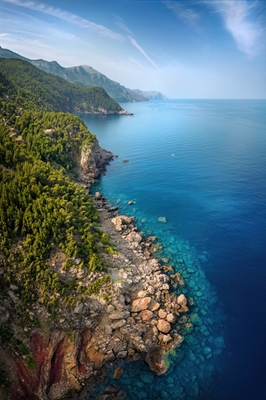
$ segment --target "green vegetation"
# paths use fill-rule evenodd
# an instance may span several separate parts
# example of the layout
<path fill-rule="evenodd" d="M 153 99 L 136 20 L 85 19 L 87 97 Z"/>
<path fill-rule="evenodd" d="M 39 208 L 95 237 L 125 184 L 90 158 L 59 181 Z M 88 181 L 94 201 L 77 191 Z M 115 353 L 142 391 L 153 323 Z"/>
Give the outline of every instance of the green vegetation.
<path fill-rule="evenodd" d="M 58 308 L 67 307 L 73 310 L 77 302 L 99 292 L 102 287 L 111 280 L 108 274 L 97 279 L 89 286 L 82 286 L 74 273 L 71 279 L 64 276 L 64 271 L 84 269 L 89 272 L 105 271 L 106 267 L 101 256 L 102 252 L 115 252 L 106 233 L 100 232 L 98 215 L 91 198 L 83 187 L 72 179 L 77 175 L 79 160 L 82 148 L 91 146 L 95 139 L 80 119 L 72 114 L 45 110 L 59 107 L 51 101 L 49 105 L 49 96 L 56 97 L 55 93 L 50 90 L 49 82 L 56 82 L 59 78 L 43 73 L 22 60 L 0 60 L 0 251 L 0 266 L 1 270 L 0 289 L 1 299 L 8 298 L 8 291 L 11 284 L 17 287 L 13 295 L 19 302 L 19 306 L 14 305 L 15 320 L 22 324 L 41 326 L 46 323 L 34 316 L 30 320 L 28 307 L 34 303 L 46 308 L 53 321 L 58 321 Z M 2 343 L 11 338 L 12 330 L 8 324 L 0 326 L 0 339 Z M 59 253 L 64 257 L 63 271 L 58 271 L 52 262 L 52 255 Z M 20 354 L 27 355 L 28 348 L 21 342 L 16 348 Z M 58 80 L 62 87 L 62 100 L 69 84 L 63 80 Z M 42 86 L 47 91 L 43 93 L 38 85 L 39 73 L 43 78 Z M 29 355 L 25 363 L 31 368 L 35 367 Z"/>
<path fill-rule="evenodd" d="M 29 62 L 36 67 L 44 71 L 58 76 L 65 79 L 69 82 L 74 83 L 80 87 L 97 86 L 105 89 L 109 96 L 117 102 L 140 101 L 147 101 L 148 97 L 145 92 L 138 90 L 131 90 L 110 79 L 91 67 L 87 66 L 81 66 L 65 68 L 60 65 L 55 61 L 49 62 L 42 59 L 36 60 L 31 60 L 24 57 L 7 49 L 0 48 L 0 57 L 5 58 L 21 59 Z"/>
<path fill-rule="evenodd" d="M 35 67 L 26 61 L 18 59 L 8 59 L 0 58 L 0 72 L 12 87 L 16 87 L 18 91 L 16 99 L 17 104 L 26 102 L 31 109 L 41 109 L 47 111 L 86 112 L 101 112 L 103 110 L 116 113 L 123 110 L 106 92 L 102 87 L 87 87 L 83 88 L 72 83 L 68 82 L 64 79 L 49 73 L 47 73 Z M 0 76 L 0 96 L 1 94 L 1 85 L 6 84 Z"/>
<path fill-rule="evenodd" d="M 8 380 L 8 375 L 6 371 L 1 369 L 0 370 L 0 386 L 5 387 L 10 387 L 11 383 L 9 379 Z"/>

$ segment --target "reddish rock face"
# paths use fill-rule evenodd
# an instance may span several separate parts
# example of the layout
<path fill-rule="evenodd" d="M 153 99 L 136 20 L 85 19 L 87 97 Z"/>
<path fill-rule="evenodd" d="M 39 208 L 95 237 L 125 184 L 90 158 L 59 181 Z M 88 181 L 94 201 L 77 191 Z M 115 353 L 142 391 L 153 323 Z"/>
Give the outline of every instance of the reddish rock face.
<path fill-rule="evenodd" d="M 39 333 L 34 334 L 31 339 L 31 346 L 32 354 L 36 364 L 36 368 L 30 369 L 25 366 L 23 360 L 19 359 L 15 359 L 7 353 L 1 355 L 12 369 L 15 379 L 9 391 L 9 400 L 38 400 L 41 398 L 47 398 L 47 393 L 49 393 L 50 399 L 54 399 L 53 394 L 58 394 L 59 387 L 63 397 L 66 394 L 70 387 L 79 390 L 81 386 L 75 377 L 80 377 L 81 381 L 88 373 L 88 364 L 94 363 L 94 369 L 101 368 L 103 361 L 103 355 L 95 351 L 91 343 L 91 333 L 88 329 L 75 335 L 73 339 L 66 334 L 58 331 L 52 333 L 49 339 Z"/>
<path fill-rule="evenodd" d="M 137 299 L 132 302 L 131 311 L 132 312 L 138 312 L 147 309 L 151 301 L 151 298 L 149 297 L 145 297 L 143 298 Z"/>

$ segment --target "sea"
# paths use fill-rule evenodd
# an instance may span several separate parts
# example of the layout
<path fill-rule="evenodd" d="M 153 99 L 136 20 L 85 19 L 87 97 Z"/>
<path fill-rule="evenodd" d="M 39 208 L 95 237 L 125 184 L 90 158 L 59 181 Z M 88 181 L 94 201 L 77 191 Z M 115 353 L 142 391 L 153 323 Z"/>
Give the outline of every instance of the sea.
<path fill-rule="evenodd" d="M 117 155 L 93 189 L 107 197 L 110 205 L 119 207 L 120 214 L 135 216 L 138 229 L 146 236 L 155 235 L 162 248 L 158 253 L 158 257 L 167 257 L 176 272 L 180 272 L 186 285 L 176 291 L 195 300 L 190 312 L 193 328 L 184 332 L 185 339 L 181 346 L 174 349 L 168 357 L 169 371 L 160 377 L 152 373 L 144 361 L 132 362 L 121 361 L 119 365 L 124 369 L 119 381 L 112 379 L 114 367 L 108 366 L 105 383 L 99 382 L 94 389 L 85 387 L 77 399 L 98 399 L 108 384 L 115 383 L 123 390 L 126 399 L 149 400 L 266 400 L 266 152 L 266 100 L 230 100 L 170 99 L 136 103 L 121 103 L 122 107 L 135 115 L 79 115 L 92 133 L 96 134 L 101 146 Z"/>

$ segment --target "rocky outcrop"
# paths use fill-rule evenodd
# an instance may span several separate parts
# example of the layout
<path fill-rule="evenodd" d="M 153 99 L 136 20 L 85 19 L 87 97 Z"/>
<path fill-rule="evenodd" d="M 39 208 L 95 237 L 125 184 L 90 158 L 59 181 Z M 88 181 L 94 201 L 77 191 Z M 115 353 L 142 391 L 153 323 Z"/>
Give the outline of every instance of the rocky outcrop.
<path fill-rule="evenodd" d="M 0 388 L 0 398 L 4 400 L 21 400 L 26 399 L 39 400 L 59 400 L 72 390 L 80 391 L 86 382 L 86 387 L 93 386 L 103 370 L 105 365 L 122 359 L 134 361 L 143 358 L 155 374 L 162 374 L 168 370 L 164 355 L 175 346 L 180 346 L 187 331 L 192 328 L 192 324 L 200 326 L 201 320 L 197 314 L 191 314 L 191 318 L 185 314 L 189 311 L 188 304 L 192 304 L 181 291 L 185 283 L 179 273 L 172 274 L 172 267 L 164 264 L 167 260 L 158 261 L 153 254 L 158 247 L 155 237 L 144 238 L 134 224 L 134 218 L 117 214 L 116 208 L 110 207 L 98 191 L 93 200 L 98 210 L 102 231 L 109 235 L 117 251 L 110 254 L 102 253 L 106 263 L 115 267 L 107 267 L 113 284 L 102 288 L 98 294 L 77 303 L 74 309 L 58 322 L 54 323 L 47 318 L 41 327 L 35 329 L 31 332 L 29 345 L 34 362 L 32 367 L 27 362 L 27 357 L 11 354 L 7 348 L 0 349 L 0 359 L 4 361 L 4 368 L 12 379 L 12 383 L 9 389 Z M 104 170 L 105 166 L 113 157 L 112 153 L 102 150 L 96 139 L 91 146 L 82 150 L 80 161 L 80 177 L 83 182 L 89 183 Z M 51 260 L 51 267 L 68 279 L 73 278 L 72 266 L 67 272 L 62 269 L 64 255 L 57 252 Z M 85 268 L 76 269 L 76 278 L 85 285 L 102 276 L 102 272 L 92 273 Z M 17 301 L 15 287 L 10 287 L 10 301 Z M 120 367 L 115 370 L 115 379 L 119 379 L 122 372 Z M 7 309 L 1 311 L 1 318 L 9 318 Z M 81 263 L 81 259 L 73 259 L 72 264 L 78 267 Z M 170 292 L 172 288 L 180 288 L 178 296 Z"/>
<path fill-rule="evenodd" d="M 87 183 L 92 183 L 95 178 L 99 177 L 101 173 L 105 172 L 106 166 L 115 156 L 109 151 L 105 150 L 100 147 L 97 138 L 93 139 L 93 143 L 88 145 L 84 145 L 81 150 L 80 158 L 79 163 L 80 168 L 79 175 L 81 180 Z"/>

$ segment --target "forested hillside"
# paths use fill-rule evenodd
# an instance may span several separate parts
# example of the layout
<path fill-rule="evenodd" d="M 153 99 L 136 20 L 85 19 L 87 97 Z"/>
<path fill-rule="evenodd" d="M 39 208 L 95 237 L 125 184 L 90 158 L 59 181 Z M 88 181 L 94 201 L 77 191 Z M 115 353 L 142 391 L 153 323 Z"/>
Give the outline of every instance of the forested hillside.
<path fill-rule="evenodd" d="M 54 61 L 50 62 L 42 59 L 32 60 L 26 58 L 10 50 L 0 47 L 0 57 L 4 58 L 21 59 L 30 62 L 31 64 L 44 71 L 58 76 L 70 82 L 85 87 L 94 86 L 102 87 L 108 94 L 111 98 L 118 102 L 131 102 L 146 101 L 149 99 L 149 95 L 139 90 L 132 90 L 108 78 L 108 77 L 91 67 L 86 65 L 72 67 L 66 68 L 61 66 L 58 62 Z"/>
<path fill-rule="evenodd" d="M 42 111 L 51 108 L 58 109 L 61 100 L 64 105 L 64 97 L 59 91 L 59 84 L 64 83 L 62 91 L 68 91 L 68 83 L 58 78 L 54 80 L 54 93 L 45 90 L 47 75 L 37 70 L 29 64 L 19 60 L 1 61 L 0 78 L 0 348 L 7 349 L 18 358 L 22 357 L 26 366 L 34 369 L 34 360 L 31 355 L 29 339 L 33 329 L 38 328 L 49 330 L 60 325 L 61 329 L 72 329 L 82 321 L 73 315 L 74 308 L 94 293 L 98 292 L 109 280 L 102 254 L 114 252 L 106 233 L 100 232 L 97 212 L 90 197 L 84 187 L 72 180 L 78 174 L 80 154 L 84 148 L 89 148 L 96 140 L 79 118 L 69 113 L 49 111 Z M 0 385 L 5 386 L 11 383 L 0 365 Z M 85 283 L 82 277 L 94 274 Z M 49 99 L 61 95 L 57 103 Z M 44 81 L 39 81 L 40 73 Z"/>
<path fill-rule="evenodd" d="M 66 80 L 51 74 L 46 73 L 35 67 L 26 61 L 17 59 L 6 59 L 0 58 L 0 71 L 12 86 L 16 86 L 17 90 L 17 102 L 23 97 L 23 101 L 29 101 L 31 109 L 33 107 L 49 111 L 81 112 L 100 113 L 125 113 L 121 107 L 114 100 L 110 98 L 103 88 L 97 87 L 83 88 L 68 82 Z"/>

